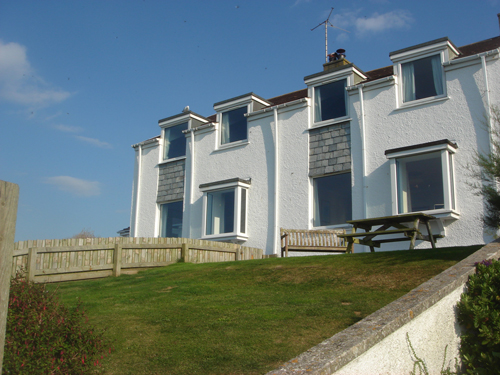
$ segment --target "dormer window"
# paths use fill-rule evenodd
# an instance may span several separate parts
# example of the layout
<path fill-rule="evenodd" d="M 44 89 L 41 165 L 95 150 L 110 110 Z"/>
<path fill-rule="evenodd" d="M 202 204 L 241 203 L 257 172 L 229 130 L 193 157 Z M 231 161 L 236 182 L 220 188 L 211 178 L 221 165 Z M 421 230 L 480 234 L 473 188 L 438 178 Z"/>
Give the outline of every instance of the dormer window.
<path fill-rule="evenodd" d="M 160 155 L 160 163 L 165 162 L 170 162 L 186 156 L 186 136 L 183 132 L 189 129 L 193 129 L 210 122 L 209 120 L 190 111 L 186 111 L 178 115 L 163 119 L 158 122 L 159 125 L 162 129 L 162 144 L 163 150 Z"/>
<path fill-rule="evenodd" d="M 231 147 L 248 144 L 248 134 L 246 114 L 256 111 L 271 105 L 271 103 L 253 93 L 249 93 L 244 95 L 220 102 L 214 104 L 214 108 L 217 113 L 217 122 L 219 123 L 218 140 L 218 147 L 223 148 Z"/>
<path fill-rule="evenodd" d="M 248 111 L 247 106 L 232 110 L 222 113 L 221 130 L 221 144 L 225 144 L 248 139 L 247 138 L 247 120 L 245 115 Z"/>
<path fill-rule="evenodd" d="M 314 87 L 314 121 L 319 122 L 347 116 L 346 115 L 346 91 L 347 79 L 336 81 L 323 85 Z"/>
<path fill-rule="evenodd" d="M 407 48 L 390 53 L 390 57 L 394 65 L 394 71 L 397 76 L 400 83 L 398 89 L 398 101 L 402 107 L 418 105 L 432 101 L 446 99 L 446 83 L 443 63 L 448 62 L 460 54 L 459 50 L 446 38 L 439 39 Z"/>
<path fill-rule="evenodd" d="M 185 156 L 186 152 L 186 138 L 182 131 L 188 129 L 188 122 L 186 122 L 181 124 L 165 128 L 163 132 L 164 152 L 163 159 L 166 160 L 183 156 Z"/>
<path fill-rule="evenodd" d="M 443 70 L 440 55 L 432 56 L 405 63 L 401 65 L 402 69 L 403 93 L 403 102 L 409 102 L 415 100 L 443 95 Z"/>
<path fill-rule="evenodd" d="M 308 85 L 308 95 L 312 100 L 311 111 L 312 127 L 328 126 L 337 123 L 349 121 L 349 119 L 347 87 L 359 83 L 367 78 L 364 73 L 351 63 L 346 60 L 342 60 L 344 64 L 333 67 L 330 67 L 322 72 L 311 75 L 304 78 L 306 85 Z"/>

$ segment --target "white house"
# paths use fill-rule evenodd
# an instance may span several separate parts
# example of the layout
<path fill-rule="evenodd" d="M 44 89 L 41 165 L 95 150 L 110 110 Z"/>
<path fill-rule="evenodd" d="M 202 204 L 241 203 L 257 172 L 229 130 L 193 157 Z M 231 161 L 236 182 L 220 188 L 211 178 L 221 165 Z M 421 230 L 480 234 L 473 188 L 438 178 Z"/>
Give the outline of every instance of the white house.
<path fill-rule="evenodd" d="M 131 236 L 150 236 L 183 237 L 236 242 L 264 249 L 267 254 L 279 254 L 279 229 L 349 228 L 347 220 L 395 215 L 411 212 L 426 212 L 438 218 L 432 222 L 433 233 L 442 235 L 437 247 L 485 243 L 493 238 L 481 222 L 485 203 L 471 190 L 468 169 L 476 152 L 490 152 L 490 143 L 488 114 L 492 106 L 500 103 L 500 36 L 458 48 L 446 37 L 390 53 L 393 65 L 366 72 L 342 58 L 325 64 L 322 72 L 305 77 L 305 89 L 268 99 L 249 93 L 213 104 L 215 115 L 204 117 L 188 110 L 159 121 L 160 136 L 135 144 L 135 167 L 130 232 Z M 395 244 L 385 244 L 382 249 L 393 249 Z M 418 247 L 427 247 L 429 243 L 419 243 Z M 356 251 L 366 251 L 358 245 Z"/>

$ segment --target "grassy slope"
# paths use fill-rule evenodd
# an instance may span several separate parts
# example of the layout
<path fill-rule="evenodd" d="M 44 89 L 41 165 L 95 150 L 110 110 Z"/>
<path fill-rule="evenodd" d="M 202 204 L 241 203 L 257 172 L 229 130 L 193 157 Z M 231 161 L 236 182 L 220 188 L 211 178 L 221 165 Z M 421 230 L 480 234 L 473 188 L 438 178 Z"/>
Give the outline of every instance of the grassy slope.
<path fill-rule="evenodd" d="M 389 303 L 469 255 L 480 247 L 406 251 L 346 255 L 272 259 L 195 265 L 182 263 L 114 278 L 59 284 L 61 300 L 72 305 L 77 297 L 81 299 L 93 324 L 108 329 L 108 336 L 114 340 L 115 350 L 106 362 L 106 374 L 263 374 Z"/>

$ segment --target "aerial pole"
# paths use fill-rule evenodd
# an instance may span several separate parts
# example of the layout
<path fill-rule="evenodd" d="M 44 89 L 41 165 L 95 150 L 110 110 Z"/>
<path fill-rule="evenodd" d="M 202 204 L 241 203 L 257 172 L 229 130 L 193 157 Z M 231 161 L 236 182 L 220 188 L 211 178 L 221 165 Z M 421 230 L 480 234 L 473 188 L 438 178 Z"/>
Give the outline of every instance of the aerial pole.
<path fill-rule="evenodd" d="M 323 24 L 324 24 L 325 28 L 325 62 L 328 62 L 328 26 L 339 29 L 346 32 L 350 32 L 334 25 L 330 23 L 329 19 L 334 9 L 333 7 L 332 7 L 327 19 L 319 24 L 310 31 L 314 30 Z"/>

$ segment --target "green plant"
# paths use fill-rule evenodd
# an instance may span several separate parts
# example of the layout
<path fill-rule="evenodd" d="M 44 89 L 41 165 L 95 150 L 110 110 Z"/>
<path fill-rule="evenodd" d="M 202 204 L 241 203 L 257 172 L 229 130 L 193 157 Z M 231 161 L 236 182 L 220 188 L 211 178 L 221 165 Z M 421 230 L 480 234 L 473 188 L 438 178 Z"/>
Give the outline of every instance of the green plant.
<path fill-rule="evenodd" d="M 413 368 L 409 375 L 429 375 L 429 371 L 426 365 L 424 360 L 417 355 L 410 340 L 408 332 L 406 335 L 406 339 L 413 357 L 412 359 L 413 363 Z M 451 370 L 449 366 L 445 369 L 448 345 L 446 345 L 444 352 L 443 364 L 440 371 L 440 375 L 455 375 L 459 373 L 459 368 L 458 361 L 459 360 L 455 359 L 455 371 Z"/>
<path fill-rule="evenodd" d="M 19 272 L 11 282 L 5 342 L 3 369 L 3 374 L 72 374 L 95 374 L 100 372 L 102 359 L 111 349 L 107 348 L 102 332 L 98 332 L 90 325 L 80 303 L 73 309 L 68 309 L 58 301 L 55 291 L 51 292 L 46 290 L 45 285 L 32 283 L 25 279 Z"/>
<path fill-rule="evenodd" d="M 476 264 L 476 273 L 470 276 L 467 285 L 467 291 L 462 294 L 458 307 L 458 318 L 465 330 L 461 337 L 461 345 L 460 352 L 465 369 L 468 374 L 497 374 L 500 368 L 500 261 L 487 260 Z"/>

